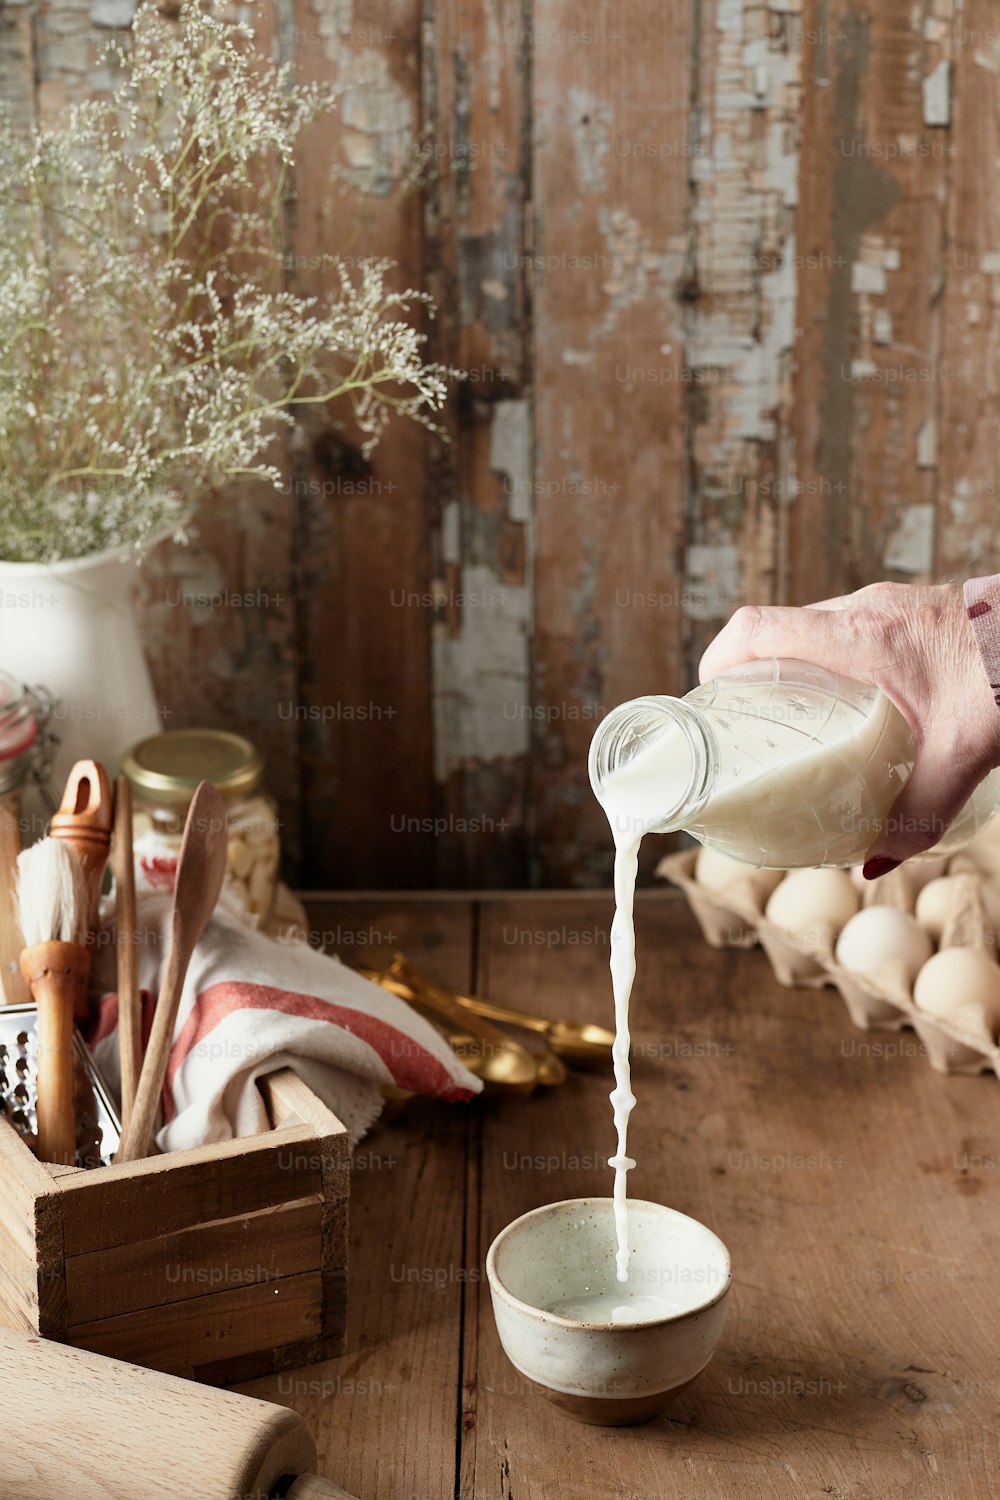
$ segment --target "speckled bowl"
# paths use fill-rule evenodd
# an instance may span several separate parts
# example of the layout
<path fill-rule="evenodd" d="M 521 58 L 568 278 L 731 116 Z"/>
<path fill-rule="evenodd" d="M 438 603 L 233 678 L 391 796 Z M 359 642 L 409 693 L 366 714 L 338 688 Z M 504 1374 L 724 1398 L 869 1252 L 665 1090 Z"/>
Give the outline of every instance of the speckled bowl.
<path fill-rule="evenodd" d="M 731 1276 L 729 1253 L 720 1239 L 700 1222 L 661 1204 L 629 1199 L 630 1260 L 628 1285 L 616 1282 L 613 1204 L 611 1198 L 585 1198 L 546 1205 L 516 1219 L 497 1236 L 489 1250 L 486 1266 L 499 1338 L 512 1365 L 551 1401 L 579 1421 L 603 1425 L 630 1425 L 654 1416 L 707 1365 L 721 1337 Z M 657 1297 L 671 1306 L 665 1315 L 639 1322 L 583 1321 L 550 1310 L 570 1298 L 608 1294 L 624 1299 L 628 1293 Z"/>

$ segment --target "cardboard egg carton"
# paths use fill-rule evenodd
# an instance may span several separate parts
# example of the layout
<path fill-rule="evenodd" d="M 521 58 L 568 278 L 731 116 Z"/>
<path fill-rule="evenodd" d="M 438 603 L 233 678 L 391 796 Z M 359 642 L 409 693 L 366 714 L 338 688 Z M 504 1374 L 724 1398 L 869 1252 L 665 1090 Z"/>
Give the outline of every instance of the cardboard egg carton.
<path fill-rule="evenodd" d="M 681 888 L 708 944 L 717 948 L 747 948 L 761 943 L 779 983 L 788 987 L 837 988 L 855 1026 L 863 1030 L 896 1032 L 912 1027 L 926 1049 L 931 1066 L 940 1073 L 975 1074 L 992 1071 L 1000 1078 L 1000 1046 L 990 1046 L 955 1023 L 918 1009 L 913 1000 L 913 986 L 903 964 L 888 964 L 866 975 L 847 970 L 835 960 L 837 930 L 834 924 L 818 923 L 807 931 L 789 932 L 768 920 L 753 881 L 754 870 L 718 891 L 699 884 L 695 877 L 696 847 L 664 857 L 655 872 Z M 980 947 L 996 959 L 996 934 L 989 929 L 982 893 L 989 881 L 979 864 L 963 853 L 950 860 L 947 873 L 963 876 L 960 899 L 936 947 Z M 861 897 L 862 906 L 885 905 L 914 913 L 915 893 L 908 871 L 904 866 L 866 885 Z"/>

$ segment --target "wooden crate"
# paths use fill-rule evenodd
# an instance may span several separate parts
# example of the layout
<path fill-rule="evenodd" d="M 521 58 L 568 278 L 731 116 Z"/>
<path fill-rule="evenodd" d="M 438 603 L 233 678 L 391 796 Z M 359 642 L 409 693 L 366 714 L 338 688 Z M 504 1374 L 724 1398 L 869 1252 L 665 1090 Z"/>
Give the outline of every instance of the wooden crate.
<path fill-rule="evenodd" d="M 40 1163 L 7 1121 L 0 1118 L 0 1322 L 59 1341 L 214 1384 L 244 1380 L 342 1353 L 346 1317 L 349 1142 L 345 1127 L 288 1068 L 260 1080 L 272 1128 L 265 1134 L 89 1171 Z"/>

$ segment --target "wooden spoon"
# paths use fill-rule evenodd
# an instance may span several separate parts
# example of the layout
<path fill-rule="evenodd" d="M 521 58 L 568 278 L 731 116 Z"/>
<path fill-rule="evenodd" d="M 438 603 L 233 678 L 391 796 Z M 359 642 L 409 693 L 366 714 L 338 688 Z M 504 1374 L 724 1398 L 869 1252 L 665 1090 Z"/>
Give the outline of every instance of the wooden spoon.
<path fill-rule="evenodd" d="M 227 855 L 227 806 L 218 790 L 204 781 L 197 788 L 187 816 L 177 867 L 168 951 L 149 1042 L 143 1064 L 131 1119 L 126 1127 L 116 1161 L 132 1161 L 150 1154 L 154 1121 L 164 1081 L 181 994 L 191 956 L 216 905 L 226 871 Z"/>

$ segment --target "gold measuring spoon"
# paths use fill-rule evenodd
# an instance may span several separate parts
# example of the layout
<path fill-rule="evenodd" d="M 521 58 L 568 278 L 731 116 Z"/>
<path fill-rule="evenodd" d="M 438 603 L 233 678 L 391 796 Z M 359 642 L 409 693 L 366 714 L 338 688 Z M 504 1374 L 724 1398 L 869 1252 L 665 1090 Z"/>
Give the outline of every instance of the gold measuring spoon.
<path fill-rule="evenodd" d="M 437 995 L 443 992 L 459 1010 L 486 1020 L 514 1025 L 543 1034 L 552 1053 L 577 1067 L 598 1067 L 610 1062 L 615 1033 L 593 1023 L 548 1020 L 476 997 L 450 991 L 443 991 L 443 987 L 417 973 L 402 955 L 396 955 L 388 973 L 399 977 L 413 988 Z"/>
<path fill-rule="evenodd" d="M 540 1080 L 536 1059 L 529 1051 L 489 1022 L 471 1018 L 453 1005 L 438 1002 L 402 980 L 391 971 L 382 972 L 359 966 L 357 972 L 394 994 L 431 1022 L 442 1032 L 469 1070 L 488 1084 L 528 1094 Z"/>

